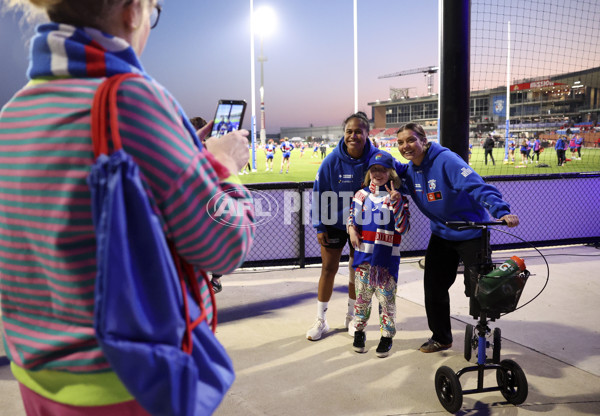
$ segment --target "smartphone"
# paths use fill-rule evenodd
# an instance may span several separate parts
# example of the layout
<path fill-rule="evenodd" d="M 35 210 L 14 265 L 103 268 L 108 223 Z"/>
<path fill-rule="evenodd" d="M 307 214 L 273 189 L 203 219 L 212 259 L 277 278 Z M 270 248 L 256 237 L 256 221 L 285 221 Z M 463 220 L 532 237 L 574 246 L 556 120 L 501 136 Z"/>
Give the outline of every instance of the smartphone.
<path fill-rule="evenodd" d="M 213 129 L 212 127 L 211 137 L 220 137 L 230 132 L 241 128 L 246 107 L 246 102 L 243 100 L 219 100 L 214 119 Z"/>

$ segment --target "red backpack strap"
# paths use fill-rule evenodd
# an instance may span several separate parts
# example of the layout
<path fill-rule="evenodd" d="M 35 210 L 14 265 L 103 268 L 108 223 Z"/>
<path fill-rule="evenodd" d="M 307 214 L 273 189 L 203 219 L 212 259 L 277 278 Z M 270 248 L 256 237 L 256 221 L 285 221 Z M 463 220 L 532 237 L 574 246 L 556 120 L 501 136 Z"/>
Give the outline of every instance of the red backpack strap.
<path fill-rule="evenodd" d="M 190 288 L 192 292 L 193 297 L 198 303 L 203 305 L 200 293 L 199 285 L 195 277 L 196 273 L 194 267 L 182 259 L 184 270 L 188 269 L 185 273 L 186 276 L 194 282 L 190 284 Z M 212 319 L 210 325 L 214 334 L 216 330 L 217 324 L 217 313 L 216 298 L 207 274 L 204 270 L 200 270 L 200 273 L 208 288 L 208 292 L 210 296 L 213 309 L 213 314 Z M 198 318 L 192 325 L 193 327 L 197 326 L 200 322 L 206 318 L 205 315 L 202 319 Z"/>
<path fill-rule="evenodd" d="M 91 130 L 94 154 L 96 158 L 101 154 L 108 154 L 108 140 L 112 140 L 114 150 L 122 149 L 122 144 L 119 131 L 117 99 L 117 94 L 120 84 L 126 79 L 141 76 L 133 73 L 124 73 L 107 78 L 98 88 L 94 97 L 91 113 Z M 169 246 L 179 278 L 184 305 L 184 312 L 186 323 L 186 330 L 182 343 L 182 350 L 187 353 L 192 353 L 193 339 L 190 332 L 207 317 L 207 312 L 201 297 L 199 286 L 195 273 L 194 267 L 181 258 L 176 251 L 173 243 L 169 241 Z M 190 317 L 187 299 L 187 290 L 188 286 L 194 299 L 197 303 L 201 311 L 201 315 L 192 322 Z M 213 291 L 209 290 L 213 307 L 212 331 L 216 330 L 217 321 L 216 304 Z M 201 271 L 203 278 L 210 288 L 207 273 Z M 107 132 L 107 119 L 110 124 L 110 136 Z"/>
<path fill-rule="evenodd" d="M 184 306 L 184 312 L 186 324 L 186 330 L 182 342 L 182 350 L 190 355 L 193 348 L 193 339 L 191 333 L 195 327 L 199 325 L 202 321 L 206 320 L 207 312 L 201 297 L 199 286 L 194 267 L 181 258 L 176 251 L 173 243 L 169 240 L 169 246 L 171 253 L 177 272 L 182 293 Z M 187 295 L 188 286 L 193 298 L 199 306 L 201 313 L 194 321 L 191 321 L 189 310 Z M 216 302 L 213 291 L 209 289 L 210 294 L 213 307 L 212 331 L 215 332 L 217 324 L 217 315 Z M 201 271 L 203 279 L 209 284 L 206 272 Z"/>
<path fill-rule="evenodd" d="M 105 79 L 98 88 L 95 94 L 92 105 L 91 114 L 91 131 L 94 154 L 96 158 L 101 154 L 108 154 L 108 139 L 112 140 L 114 149 L 117 150 L 122 148 L 121 138 L 119 133 L 117 99 L 117 92 L 120 85 L 125 79 L 136 77 L 140 77 L 140 75 L 132 73 L 123 73 Z M 108 137 L 107 130 L 107 119 L 110 123 L 110 137 Z"/>

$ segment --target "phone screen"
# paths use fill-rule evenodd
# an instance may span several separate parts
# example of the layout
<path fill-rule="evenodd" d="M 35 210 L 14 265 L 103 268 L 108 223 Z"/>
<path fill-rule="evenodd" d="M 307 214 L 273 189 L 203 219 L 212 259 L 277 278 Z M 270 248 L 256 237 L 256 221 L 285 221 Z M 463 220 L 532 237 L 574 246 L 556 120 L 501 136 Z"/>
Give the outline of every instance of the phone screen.
<path fill-rule="evenodd" d="M 241 127 L 246 106 L 246 102 L 242 100 L 220 100 L 218 104 L 214 120 L 213 128 L 211 133 L 211 137 L 220 137 L 232 131 L 237 130 Z"/>

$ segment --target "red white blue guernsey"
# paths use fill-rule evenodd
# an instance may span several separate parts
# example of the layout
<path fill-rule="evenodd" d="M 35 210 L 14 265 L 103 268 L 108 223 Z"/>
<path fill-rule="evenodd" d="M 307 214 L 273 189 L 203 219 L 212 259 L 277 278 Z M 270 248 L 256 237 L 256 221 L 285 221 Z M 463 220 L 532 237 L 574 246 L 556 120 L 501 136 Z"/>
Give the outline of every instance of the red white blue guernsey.
<path fill-rule="evenodd" d="M 284 141 L 280 146 L 281 151 L 282 151 L 284 159 L 285 158 L 290 157 L 290 152 L 294 149 L 294 145 L 292 144 L 288 141 Z"/>
<path fill-rule="evenodd" d="M 408 200 L 404 195 L 398 200 L 392 202 L 386 190 L 372 184 L 356 192 L 352 202 L 348 224 L 356 227 L 362 238 L 360 247 L 355 250 L 354 261 L 352 267 L 355 268 L 367 262 L 371 267 L 370 279 L 372 284 L 379 285 L 378 277 L 383 277 L 390 274 L 397 283 L 400 258 L 400 248 L 401 236 L 409 230 L 409 219 Z"/>
<path fill-rule="evenodd" d="M 276 147 L 274 144 L 268 144 L 265 146 L 265 150 L 267 159 L 272 159 L 274 156 L 275 151 Z"/>

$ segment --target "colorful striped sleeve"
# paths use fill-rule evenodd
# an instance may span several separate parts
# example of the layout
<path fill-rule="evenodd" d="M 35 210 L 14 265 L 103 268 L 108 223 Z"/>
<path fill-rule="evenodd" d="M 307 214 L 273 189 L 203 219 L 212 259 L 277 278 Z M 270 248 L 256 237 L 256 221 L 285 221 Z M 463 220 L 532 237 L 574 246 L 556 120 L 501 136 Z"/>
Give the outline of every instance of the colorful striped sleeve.
<path fill-rule="evenodd" d="M 189 132 L 182 126 L 181 117 L 173 100 L 160 86 L 141 78 L 125 81 L 120 88 L 118 97 L 119 115 L 123 145 L 126 151 L 134 157 L 148 186 L 162 218 L 167 235 L 173 240 L 178 251 L 187 261 L 209 271 L 221 274 L 230 273 L 241 265 L 250 248 L 254 233 L 254 214 L 251 194 L 241 185 L 221 183 L 209 157 L 195 147 Z"/>

